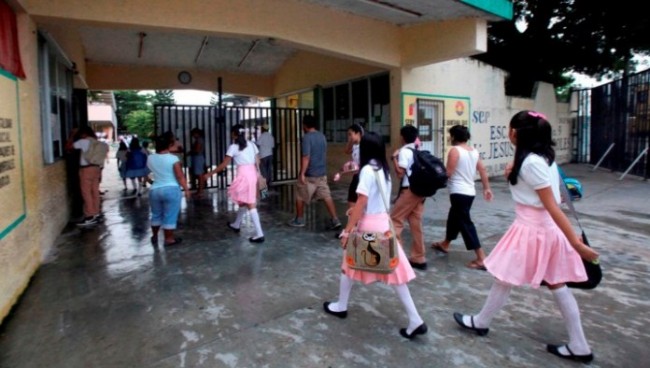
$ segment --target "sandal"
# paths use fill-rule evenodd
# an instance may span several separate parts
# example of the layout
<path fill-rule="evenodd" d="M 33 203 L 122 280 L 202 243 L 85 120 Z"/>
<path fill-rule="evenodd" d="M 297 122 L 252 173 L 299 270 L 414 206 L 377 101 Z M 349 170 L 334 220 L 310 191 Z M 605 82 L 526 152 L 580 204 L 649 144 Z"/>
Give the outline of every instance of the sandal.
<path fill-rule="evenodd" d="M 182 238 L 175 238 L 173 242 L 168 242 L 170 243 L 165 242 L 164 245 L 165 246 L 174 246 L 180 244 L 182 242 Z"/>
<path fill-rule="evenodd" d="M 487 271 L 486 267 L 482 264 L 479 263 L 475 260 L 470 262 L 467 265 L 468 268 L 473 269 L 485 271 Z"/>
<path fill-rule="evenodd" d="M 444 248 L 443 246 L 444 242 L 434 242 L 436 243 L 432 243 L 431 247 L 437 251 L 442 252 L 440 253 L 448 254 L 448 248 Z"/>

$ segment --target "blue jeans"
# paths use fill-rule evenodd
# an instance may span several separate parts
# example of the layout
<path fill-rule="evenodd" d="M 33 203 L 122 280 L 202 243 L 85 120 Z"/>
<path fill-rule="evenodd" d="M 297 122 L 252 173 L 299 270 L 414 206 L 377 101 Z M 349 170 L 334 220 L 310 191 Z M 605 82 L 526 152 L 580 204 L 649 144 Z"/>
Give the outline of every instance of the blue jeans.
<path fill-rule="evenodd" d="M 164 186 L 166 187 L 156 188 L 151 190 L 149 195 L 151 210 L 151 226 L 160 226 L 166 230 L 172 230 L 176 229 L 178 216 L 180 211 L 181 199 L 182 195 L 179 186 Z"/>

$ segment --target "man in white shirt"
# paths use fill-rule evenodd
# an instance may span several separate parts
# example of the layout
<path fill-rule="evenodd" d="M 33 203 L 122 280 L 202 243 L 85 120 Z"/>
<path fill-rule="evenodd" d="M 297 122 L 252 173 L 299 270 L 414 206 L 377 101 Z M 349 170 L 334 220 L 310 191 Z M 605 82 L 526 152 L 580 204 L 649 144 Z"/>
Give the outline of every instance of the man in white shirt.
<path fill-rule="evenodd" d="M 256 143 L 259 148 L 260 166 L 261 175 L 266 179 L 267 187 L 269 187 L 271 183 L 272 179 L 272 167 L 273 149 L 275 145 L 273 137 L 269 131 L 269 127 L 267 123 L 261 126 L 262 132 L 257 139 Z"/>

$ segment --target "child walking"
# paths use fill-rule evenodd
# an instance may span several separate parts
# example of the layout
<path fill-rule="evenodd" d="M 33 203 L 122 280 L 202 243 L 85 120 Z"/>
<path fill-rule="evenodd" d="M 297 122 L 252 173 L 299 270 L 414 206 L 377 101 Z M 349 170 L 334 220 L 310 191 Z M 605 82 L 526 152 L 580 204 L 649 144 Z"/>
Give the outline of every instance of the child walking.
<path fill-rule="evenodd" d="M 361 138 L 360 147 L 360 160 L 361 168 L 357 190 L 358 198 L 352 210 L 346 227 L 341 234 L 341 245 L 345 249 L 348 237 L 356 226 L 359 231 L 376 232 L 384 232 L 390 230 L 390 218 L 387 205 L 382 197 L 382 190 L 384 198 L 390 198 L 391 189 L 390 176 L 390 171 L 386 157 L 385 145 L 381 136 L 373 132 L 368 132 Z M 337 302 L 324 302 L 324 308 L 325 312 L 340 318 L 347 318 L 348 301 L 354 280 L 367 284 L 379 281 L 392 286 L 407 312 L 409 323 L 407 327 L 400 329 L 399 334 L 405 338 L 410 339 L 427 332 L 428 328 L 420 316 L 412 299 L 407 283 L 415 278 L 415 274 L 400 244 L 398 247 L 399 263 L 396 269 L 390 274 L 382 274 L 350 269 L 345 260 L 345 251 L 343 252 L 342 271 L 340 279 L 339 297 Z M 379 181 L 375 174 L 379 172 Z"/>
<path fill-rule="evenodd" d="M 231 128 L 231 137 L 234 143 L 229 146 L 224 159 L 217 168 L 205 174 L 204 181 L 208 177 L 220 172 L 224 171 L 233 160 L 237 167 L 236 177 L 228 189 L 228 196 L 240 206 L 234 223 L 227 222 L 227 226 L 235 232 L 239 232 L 244 215 L 248 211 L 255 227 L 256 232 L 255 236 L 248 238 L 251 243 L 263 243 L 265 240 L 261 225 L 259 214 L 256 208 L 257 194 L 257 185 L 259 161 L 257 146 L 246 139 L 244 126 L 240 125 L 236 125 Z"/>
<path fill-rule="evenodd" d="M 550 288 L 562 315 L 570 338 L 567 345 L 547 345 L 547 351 L 562 358 L 583 362 L 593 361 L 593 355 L 583 332 L 578 305 L 566 283 L 585 281 L 587 277 L 581 258 L 592 262 L 598 258 L 598 253 L 586 245 L 574 231 L 571 224 L 559 206 L 560 201 L 559 174 L 556 164 L 550 125 L 545 116 L 539 113 L 525 110 L 514 115 L 510 122 L 509 139 L 516 146 L 514 163 L 505 170 L 512 196 L 516 204 L 516 219 L 488 257 L 484 261 L 485 267 L 496 278 L 480 313 L 476 315 L 465 315 L 454 312 L 454 318 L 459 325 L 482 336 L 488 333 L 492 318 L 506 303 L 513 286 L 529 285 L 537 289 L 542 283 Z"/>
<path fill-rule="evenodd" d="M 348 210 L 352 209 L 357 200 L 358 196 L 356 190 L 359 183 L 360 154 L 359 147 L 360 141 L 363 135 L 364 131 L 363 127 L 359 123 L 354 123 L 348 128 L 347 133 L 348 141 L 344 152 L 351 155 L 351 160 L 345 163 L 340 171 L 336 173 L 333 179 L 335 181 L 339 181 L 342 175 L 353 174 L 348 190 L 347 203 L 348 201 Z M 337 234 L 337 239 L 341 235 Z"/>

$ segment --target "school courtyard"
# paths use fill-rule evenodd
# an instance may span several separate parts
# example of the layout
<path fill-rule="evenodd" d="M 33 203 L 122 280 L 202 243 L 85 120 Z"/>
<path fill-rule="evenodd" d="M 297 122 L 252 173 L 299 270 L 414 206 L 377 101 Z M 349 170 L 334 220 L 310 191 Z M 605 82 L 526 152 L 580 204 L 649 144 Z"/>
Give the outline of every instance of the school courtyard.
<path fill-rule="evenodd" d="M 71 223 L 55 241 L 55 251 L 34 275 L 30 284 L 0 328 L 0 367 L 522 367 L 571 367 L 579 364 L 565 361 L 545 352 L 545 344 L 566 342 L 567 338 L 561 316 L 548 289 L 515 288 L 508 304 L 494 320 L 488 336 L 482 338 L 458 327 L 451 316 L 454 311 L 478 313 L 492 281 L 488 273 L 464 267 L 474 254 L 465 251 L 462 241 L 455 241 L 448 256 L 428 250 L 428 271 L 416 271 L 417 278 L 409 284 L 414 301 L 430 332 L 409 342 L 397 332 L 408 323 L 405 313 L 393 290 L 383 285 L 355 285 L 350 299 L 348 319 L 342 320 L 322 312 L 323 302 L 337 299 L 341 251 L 332 231 L 325 230 L 326 212 L 322 203 L 309 206 L 306 228 L 286 227 L 293 214 L 292 185 L 279 186 L 259 205 L 267 242 L 258 245 L 247 242 L 253 227 L 248 221 L 239 235 L 228 230 L 224 224 L 235 215 L 224 189 L 211 189 L 208 196 L 184 202 L 178 233 L 184 240 L 179 246 L 155 249 L 150 242 L 148 194 L 139 197 L 123 193 L 116 177 L 115 160 L 105 170 L 103 211 L 107 219 L 93 229 L 81 230 Z M 650 183 L 632 175 L 619 182 L 620 173 L 596 171 L 585 165 L 563 165 L 567 174 L 580 180 L 586 189 L 584 199 L 574 202 L 591 243 L 600 253 L 605 279 L 595 291 L 574 291 L 580 307 L 585 332 L 595 355 L 592 367 L 647 367 L 650 360 L 650 194 Z M 503 177 L 491 180 L 496 199 L 489 204 L 477 196 L 472 214 L 488 254 L 514 217 L 514 205 Z M 449 202 L 446 189 L 426 201 L 425 238 L 427 244 L 442 239 Z M 339 214 L 344 214 L 347 186 L 343 183 L 332 186 Z M 405 231 L 405 249 L 409 249 L 408 226 Z"/>

